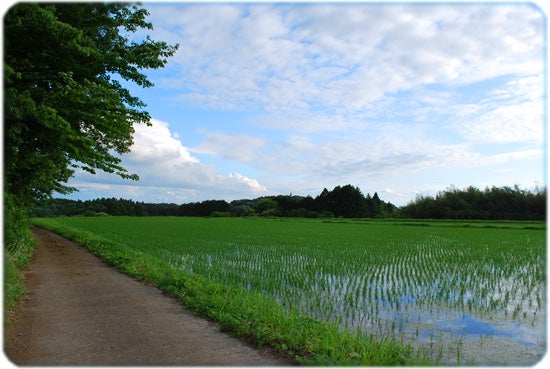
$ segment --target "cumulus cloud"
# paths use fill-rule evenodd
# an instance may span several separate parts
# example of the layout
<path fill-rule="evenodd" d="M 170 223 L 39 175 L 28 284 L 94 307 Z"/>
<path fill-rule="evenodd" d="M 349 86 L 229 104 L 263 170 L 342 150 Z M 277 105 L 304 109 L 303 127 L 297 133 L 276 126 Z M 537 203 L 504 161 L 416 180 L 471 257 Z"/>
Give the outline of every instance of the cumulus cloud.
<path fill-rule="evenodd" d="M 118 197 L 125 197 L 130 196 L 135 199 L 146 198 L 158 201 L 185 202 L 219 198 L 227 199 L 261 195 L 269 193 L 268 189 L 256 180 L 235 172 L 224 175 L 218 172 L 216 168 L 202 163 L 195 157 L 170 130 L 169 123 L 153 119 L 150 126 L 142 125 L 135 125 L 134 143 L 129 154 L 124 155 L 122 164 L 129 172 L 139 174 L 140 182 L 121 181 L 116 177 L 101 173 L 95 176 L 88 175 L 83 172 L 78 173 L 72 183 L 78 187 L 81 192 L 90 192 L 107 194 L 111 193 Z"/>
<path fill-rule="evenodd" d="M 162 183 L 165 187 L 188 186 L 211 186 L 216 182 L 217 174 L 215 170 L 203 164 L 189 153 L 188 149 L 182 145 L 181 141 L 175 138 L 170 131 L 167 122 L 152 120 L 151 126 L 135 125 L 134 143 L 129 154 L 123 158 L 123 162 L 129 170 L 139 174 L 141 185 L 150 185 Z"/>
<path fill-rule="evenodd" d="M 249 187 L 253 194 L 257 195 L 266 194 L 268 193 L 268 189 L 264 186 L 259 183 L 256 179 L 252 179 L 244 176 L 239 173 L 235 172 L 231 173 L 229 173 L 228 179 L 233 180 L 237 183 L 243 183 L 245 184 Z"/>
<path fill-rule="evenodd" d="M 187 148 L 183 146 L 180 140 L 170 132 L 168 123 L 153 119 L 150 126 L 140 124 L 134 126 L 134 143 L 131 149 L 131 154 L 128 159 L 129 162 L 141 163 L 150 162 L 155 162 L 160 165 L 177 163 L 184 164 L 194 164 L 199 163 L 198 159 L 191 156 Z"/>
<path fill-rule="evenodd" d="M 189 149 L 182 145 L 181 141 L 175 138 L 169 129 L 168 123 L 152 119 L 150 127 L 139 125 L 135 127 L 134 144 L 125 162 L 139 174 L 144 184 L 162 184 L 166 187 L 199 188 L 209 191 L 212 195 L 216 195 L 216 191 L 226 194 L 230 192 L 255 193 L 267 192 L 267 188 L 259 184 L 257 180 L 248 178 L 238 173 L 221 174 L 213 167 L 201 163 L 197 158 L 192 156 Z"/>

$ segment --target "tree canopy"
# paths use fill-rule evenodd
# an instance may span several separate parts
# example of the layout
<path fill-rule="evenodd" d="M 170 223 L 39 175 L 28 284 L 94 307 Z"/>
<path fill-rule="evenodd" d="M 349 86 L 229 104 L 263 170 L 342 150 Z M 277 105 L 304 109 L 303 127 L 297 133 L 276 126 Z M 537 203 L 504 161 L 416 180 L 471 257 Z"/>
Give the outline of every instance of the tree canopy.
<path fill-rule="evenodd" d="M 137 174 L 129 173 L 120 165 L 121 160 L 118 155 L 128 152 L 133 142 L 133 123 L 148 124 L 150 117 L 143 102 L 128 91 L 129 82 L 145 88 L 153 86 L 142 70 L 163 67 L 179 46 L 156 41 L 147 36 L 137 43 L 129 37 L 140 29 L 152 29 L 152 25 L 146 21 L 147 11 L 137 4 L 123 3 L 18 3 L 8 10 L 4 18 L 4 188 L 6 195 L 23 207 L 28 206 L 36 200 L 51 196 L 53 192 L 66 193 L 73 191 L 65 185 L 77 167 L 94 174 L 97 169 L 126 178 L 137 179 Z"/>
<path fill-rule="evenodd" d="M 546 189 L 537 188 L 533 191 L 522 190 L 517 186 L 511 187 L 507 186 L 486 188 L 482 191 L 472 186 L 465 189 L 459 189 L 452 187 L 444 191 L 440 191 L 435 197 L 429 196 L 419 196 L 408 204 L 400 209 L 402 216 L 412 218 L 453 219 L 531 220 L 546 220 Z"/>

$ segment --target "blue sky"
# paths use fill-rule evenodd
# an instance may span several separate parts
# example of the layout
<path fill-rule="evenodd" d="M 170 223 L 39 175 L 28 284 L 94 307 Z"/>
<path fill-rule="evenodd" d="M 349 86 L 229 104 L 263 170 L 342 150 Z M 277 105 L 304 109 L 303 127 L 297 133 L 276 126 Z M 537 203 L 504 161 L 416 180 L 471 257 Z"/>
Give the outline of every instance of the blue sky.
<path fill-rule="evenodd" d="M 325 188 L 348 184 L 358 186 L 364 194 L 377 192 L 382 199 L 403 206 L 418 194 L 431 194 L 449 187 L 518 185 L 526 189 L 545 185 L 545 103 L 546 23 L 544 10 L 526 3 L 310 3 L 227 3 L 143 2 L 155 30 L 148 32 L 154 39 L 180 44 L 180 49 L 164 69 L 146 72 L 155 87 L 131 90 L 145 102 L 152 117 L 152 127 L 137 126 L 132 153 L 123 156 L 123 164 L 142 179 L 137 183 L 102 173 L 93 176 L 78 171 L 68 184 L 80 189 L 71 198 L 87 199 L 115 196 L 139 201 L 183 203 L 211 199 L 231 200 L 277 194 L 317 195 Z"/>

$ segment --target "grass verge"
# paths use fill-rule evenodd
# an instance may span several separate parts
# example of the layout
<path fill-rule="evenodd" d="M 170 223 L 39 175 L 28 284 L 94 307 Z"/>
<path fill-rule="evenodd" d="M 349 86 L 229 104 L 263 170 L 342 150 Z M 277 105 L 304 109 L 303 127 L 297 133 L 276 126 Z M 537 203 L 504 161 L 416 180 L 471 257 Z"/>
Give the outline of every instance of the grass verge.
<path fill-rule="evenodd" d="M 223 330 L 235 336 L 242 337 L 260 347 L 266 345 L 274 348 L 280 354 L 301 364 L 314 365 L 361 365 L 365 366 L 424 365 L 428 363 L 421 351 L 392 339 L 376 340 L 373 336 L 357 332 L 342 331 L 335 325 L 322 323 L 306 317 L 285 310 L 273 300 L 259 293 L 252 293 L 243 289 L 218 283 L 184 270 L 176 269 L 167 264 L 144 253 L 134 250 L 129 246 L 99 237 L 92 233 L 57 223 L 49 219 L 32 219 L 35 225 L 52 230 L 67 237 L 84 246 L 111 265 L 132 277 L 152 283 L 166 293 L 175 297 L 186 307 L 203 317 L 217 321 Z"/>
<path fill-rule="evenodd" d="M 17 305 L 21 298 L 26 293 L 25 280 L 22 270 L 31 260 L 35 246 L 34 240 L 30 231 L 28 230 L 22 233 L 17 240 L 17 244 L 13 244 L 5 245 L 4 250 L 4 296 L 4 324 L 6 325 L 11 323 L 13 319 Z"/>

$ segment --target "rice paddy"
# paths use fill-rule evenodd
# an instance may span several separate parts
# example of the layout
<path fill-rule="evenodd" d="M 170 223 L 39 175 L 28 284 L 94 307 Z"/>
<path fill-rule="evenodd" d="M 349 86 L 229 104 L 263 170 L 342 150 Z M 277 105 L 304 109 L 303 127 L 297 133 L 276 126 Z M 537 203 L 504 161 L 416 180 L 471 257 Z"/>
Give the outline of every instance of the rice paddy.
<path fill-rule="evenodd" d="M 57 218 L 55 222 L 85 230 L 128 246 L 151 257 L 166 261 L 175 269 L 187 271 L 221 283 L 264 294 L 274 299 L 289 312 L 296 312 L 322 322 L 336 323 L 343 330 L 373 335 L 380 341 L 389 337 L 424 348 L 432 362 L 446 364 L 535 364 L 546 351 L 546 232 L 544 223 L 506 222 L 453 222 L 386 220 L 324 220 L 237 218 L 153 218 L 99 217 L 95 218 Z"/>

